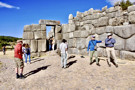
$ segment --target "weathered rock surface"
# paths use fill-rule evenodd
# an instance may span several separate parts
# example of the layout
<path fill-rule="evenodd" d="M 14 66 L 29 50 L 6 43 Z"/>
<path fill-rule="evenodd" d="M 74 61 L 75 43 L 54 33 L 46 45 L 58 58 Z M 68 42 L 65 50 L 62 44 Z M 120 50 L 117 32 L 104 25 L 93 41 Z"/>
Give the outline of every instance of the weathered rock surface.
<path fill-rule="evenodd" d="M 46 51 L 46 40 L 38 40 L 38 52 Z"/>
<path fill-rule="evenodd" d="M 128 12 L 130 12 L 135 11 L 135 5 L 130 6 L 128 8 Z"/>
<path fill-rule="evenodd" d="M 32 53 L 36 53 L 38 50 L 38 41 L 36 40 L 31 40 L 31 51 Z"/>
<path fill-rule="evenodd" d="M 126 40 L 126 50 L 131 51 L 135 51 L 135 35 L 130 38 Z"/>
<path fill-rule="evenodd" d="M 135 53 L 134 52 L 124 51 L 120 51 L 120 55 L 121 59 L 126 59 L 130 60 L 135 61 Z"/>
<path fill-rule="evenodd" d="M 129 14 L 129 18 L 128 16 L 129 21 L 131 24 L 135 24 L 135 11 L 134 11 L 130 13 Z"/>
<path fill-rule="evenodd" d="M 31 31 L 31 27 L 32 29 L 31 25 L 25 25 L 24 28 L 24 32 Z"/>
<path fill-rule="evenodd" d="M 25 40 L 29 40 L 34 39 L 34 33 L 32 32 L 24 32 L 23 35 L 23 39 Z"/>
<path fill-rule="evenodd" d="M 34 32 L 35 39 L 46 39 L 46 32 L 44 31 L 36 31 L 38 32 Z"/>
<path fill-rule="evenodd" d="M 80 50 L 85 48 L 86 46 L 86 39 L 84 38 L 78 38 L 76 39 L 76 43 L 77 49 L 79 49 Z"/>
<path fill-rule="evenodd" d="M 134 31 L 135 25 L 127 25 L 125 26 L 118 26 L 114 27 L 114 33 L 119 36 L 126 39 L 131 37 L 131 36 L 135 34 L 135 29 Z"/>

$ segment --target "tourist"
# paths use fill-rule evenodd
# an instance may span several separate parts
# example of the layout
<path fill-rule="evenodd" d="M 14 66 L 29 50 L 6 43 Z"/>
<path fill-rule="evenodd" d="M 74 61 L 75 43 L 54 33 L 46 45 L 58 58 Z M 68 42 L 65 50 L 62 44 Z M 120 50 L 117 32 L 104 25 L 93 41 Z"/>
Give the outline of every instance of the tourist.
<path fill-rule="evenodd" d="M 115 39 L 112 38 L 112 34 L 110 33 L 107 34 L 107 37 L 105 41 L 106 51 L 107 52 L 108 64 L 109 64 L 109 68 L 111 66 L 111 64 L 109 64 L 109 62 L 112 60 L 110 59 L 112 54 L 113 59 L 114 59 L 115 66 L 118 67 L 117 60 L 116 60 L 116 55 L 115 55 L 114 45 L 116 42 Z M 110 55 L 111 54 L 111 55 Z"/>
<path fill-rule="evenodd" d="M 52 48 L 54 52 L 55 49 L 55 38 L 53 36 L 52 41 Z"/>
<path fill-rule="evenodd" d="M 26 51 L 26 57 L 25 62 L 27 65 L 27 60 L 29 57 L 29 64 L 31 64 L 31 60 L 30 53 L 30 48 L 28 44 L 25 45 Z"/>
<path fill-rule="evenodd" d="M 6 46 L 4 44 L 3 49 L 3 55 L 7 54 L 6 53 Z"/>
<path fill-rule="evenodd" d="M 49 51 L 53 50 L 52 49 L 52 38 L 50 38 L 49 41 Z"/>
<path fill-rule="evenodd" d="M 67 42 L 65 39 L 63 39 L 61 44 L 60 45 L 61 57 L 61 64 L 62 68 L 67 68 L 66 63 L 67 65 L 67 56 L 66 52 L 68 48 L 67 47 L 66 41 Z"/>
<path fill-rule="evenodd" d="M 27 44 L 23 44 L 22 47 L 23 57 L 23 61 L 25 61 L 26 57 L 26 50 L 25 45 Z"/>
<path fill-rule="evenodd" d="M 22 55 L 23 54 L 22 49 L 22 42 L 23 41 L 19 40 L 18 39 L 17 44 L 15 47 L 14 52 L 14 58 L 16 65 L 16 76 L 17 80 L 19 78 L 23 79 L 21 78 L 24 78 L 23 74 L 23 70 L 24 66 Z M 20 70 L 20 76 L 19 73 L 19 68 Z"/>
<path fill-rule="evenodd" d="M 102 43 L 102 41 L 99 41 L 95 40 L 95 36 L 94 35 L 91 37 L 91 41 L 90 39 L 87 50 L 89 54 L 90 58 L 90 65 L 92 65 L 93 61 L 92 62 L 93 56 L 94 55 L 95 55 L 96 63 L 99 67 L 100 65 L 98 59 L 97 47 L 97 43 Z M 90 51 L 89 52 L 89 50 L 90 50 Z"/>

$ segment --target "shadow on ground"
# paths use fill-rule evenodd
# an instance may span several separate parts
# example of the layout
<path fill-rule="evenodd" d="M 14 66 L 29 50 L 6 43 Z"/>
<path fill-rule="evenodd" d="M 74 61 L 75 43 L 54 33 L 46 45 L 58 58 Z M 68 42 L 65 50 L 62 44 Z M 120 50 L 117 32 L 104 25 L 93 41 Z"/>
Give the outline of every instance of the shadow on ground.
<path fill-rule="evenodd" d="M 38 68 L 35 70 L 33 70 L 29 72 L 24 75 L 25 77 L 26 78 L 31 75 L 38 73 L 39 71 L 47 69 L 49 66 L 52 66 L 50 65 L 46 65 L 48 66 L 43 66 L 39 68 Z"/>
<path fill-rule="evenodd" d="M 73 65 L 75 63 L 77 63 L 77 60 L 73 60 L 75 61 L 70 61 L 67 65 L 67 67 L 69 67 Z"/>
<path fill-rule="evenodd" d="M 43 60 L 45 60 L 40 58 L 36 58 L 31 60 L 32 62 L 30 63 L 35 63 Z"/>

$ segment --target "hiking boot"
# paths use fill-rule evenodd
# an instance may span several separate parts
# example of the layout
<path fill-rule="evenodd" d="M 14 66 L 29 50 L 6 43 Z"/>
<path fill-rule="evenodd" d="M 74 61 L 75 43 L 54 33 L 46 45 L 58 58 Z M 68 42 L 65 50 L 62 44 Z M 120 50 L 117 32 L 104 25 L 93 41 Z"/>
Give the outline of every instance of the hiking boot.
<path fill-rule="evenodd" d="M 102 66 L 98 63 L 95 65 L 100 66 Z"/>
<path fill-rule="evenodd" d="M 92 62 L 90 62 L 90 65 L 92 65 Z"/>
<path fill-rule="evenodd" d="M 20 77 L 18 73 L 16 73 L 16 78 L 18 79 Z"/>
<path fill-rule="evenodd" d="M 25 78 L 23 74 L 20 74 L 20 79 L 24 79 Z"/>

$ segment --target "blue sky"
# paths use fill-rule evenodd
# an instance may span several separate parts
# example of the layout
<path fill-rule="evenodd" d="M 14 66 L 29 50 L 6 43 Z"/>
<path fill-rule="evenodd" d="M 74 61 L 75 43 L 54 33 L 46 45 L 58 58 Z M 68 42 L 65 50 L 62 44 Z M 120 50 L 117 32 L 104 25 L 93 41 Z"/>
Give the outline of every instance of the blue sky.
<path fill-rule="evenodd" d="M 83 12 L 89 10 L 90 8 L 99 9 L 100 9 L 105 6 L 111 7 L 114 2 L 111 1 L 118 1 L 116 0 L 79 0 L 0 0 L 0 35 L 9 36 L 22 37 L 23 31 L 23 29 L 24 25 L 37 24 L 39 24 L 38 23 L 40 19 L 53 20 L 58 20 L 62 23 L 60 24 L 64 24 L 68 23 L 68 16 L 69 14 L 73 14 L 75 17 L 77 11 Z"/>

